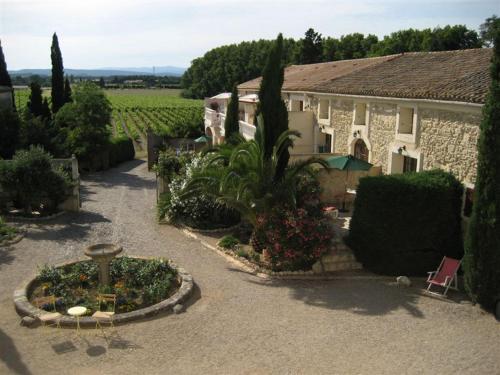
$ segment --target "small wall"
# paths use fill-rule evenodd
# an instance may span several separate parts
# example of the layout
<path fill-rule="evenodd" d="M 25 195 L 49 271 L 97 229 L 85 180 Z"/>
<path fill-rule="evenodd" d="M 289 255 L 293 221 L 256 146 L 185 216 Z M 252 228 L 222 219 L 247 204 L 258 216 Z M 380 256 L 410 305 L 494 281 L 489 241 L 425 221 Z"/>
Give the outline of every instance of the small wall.
<path fill-rule="evenodd" d="M 297 153 L 301 154 L 314 152 L 314 117 L 313 112 L 309 111 L 304 111 L 300 112 L 288 112 L 289 125 L 289 129 L 294 130 L 300 132 L 301 137 L 295 139 L 293 149 L 291 149 L 291 153 Z"/>
<path fill-rule="evenodd" d="M 318 174 L 318 178 L 322 191 L 320 198 L 322 202 L 336 205 L 340 205 L 344 197 L 345 190 L 347 185 L 347 189 L 355 190 L 359 183 L 359 179 L 366 176 L 376 176 L 382 174 L 381 167 L 373 167 L 368 171 L 349 171 L 349 172 L 337 169 L 321 169 Z M 347 193 L 346 197 L 346 201 L 352 201 L 354 197 Z"/>

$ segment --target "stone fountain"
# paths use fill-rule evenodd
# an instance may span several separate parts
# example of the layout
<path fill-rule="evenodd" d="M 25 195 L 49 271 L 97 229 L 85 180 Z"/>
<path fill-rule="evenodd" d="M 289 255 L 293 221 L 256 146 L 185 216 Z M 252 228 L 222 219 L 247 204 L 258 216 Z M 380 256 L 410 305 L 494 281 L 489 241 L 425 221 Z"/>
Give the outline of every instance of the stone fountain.
<path fill-rule="evenodd" d="M 110 284 L 110 278 L 109 265 L 112 259 L 117 255 L 123 251 L 122 247 L 115 244 L 98 244 L 87 247 L 84 254 L 88 256 L 99 265 L 99 284 L 107 286 Z"/>

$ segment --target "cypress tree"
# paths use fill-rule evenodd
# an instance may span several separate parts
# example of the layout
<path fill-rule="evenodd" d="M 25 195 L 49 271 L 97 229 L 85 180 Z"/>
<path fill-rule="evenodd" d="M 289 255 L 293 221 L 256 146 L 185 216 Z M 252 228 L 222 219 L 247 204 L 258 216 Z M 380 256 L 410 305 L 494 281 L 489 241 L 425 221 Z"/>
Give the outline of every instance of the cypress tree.
<path fill-rule="evenodd" d="M 50 107 L 48 101 L 49 100 L 45 97 L 43 100 L 42 109 L 42 117 L 45 119 L 50 120 L 52 116 L 51 117 L 51 112 Z"/>
<path fill-rule="evenodd" d="M 494 49 L 491 70 L 491 84 L 490 91 L 483 109 L 483 116 L 478 146 L 478 163 L 474 205 L 465 243 L 464 270 L 465 286 L 473 301 L 478 302 L 487 309 L 493 308 L 497 303 L 497 314 L 500 314 L 500 192 L 500 121 L 500 30 L 497 30 L 494 37 Z"/>
<path fill-rule="evenodd" d="M 235 135 L 239 134 L 239 100 L 238 93 L 236 85 L 233 88 L 230 101 L 228 105 L 224 126 L 225 132 L 225 138 L 226 142 L 232 143 L 233 139 L 234 139 Z"/>
<path fill-rule="evenodd" d="M 262 80 L 258 94 L 259 102 L 257 109 L 257 115 L 261 114 L 265 124 L 264 129 L 265 157 L 270 158 L 272 154 L 273 148 L 280 134 L 288 129 L 288 114 L 286 106 L 281 96 L 281 90 L 284 80 L 284 67 L 282 63 L 283 47 L 283 38 L 280 32 L 276 41 L 270 50 L 262 76 Z M 289 152 L 287 150 L 281 154 L 278 166 L 276 176 L 279 180 L 281 178 L 289 160 Z"/>
<path fill-rule="evenodd" d="M 6 86 L 11 88 L 11 90 L 13 88 L 11 78 L 8 72 L 6 63 L 1 44 L 1 40 L 0 43 L 0 86 Z M 16 109 L 15 105 L 14 94 L 13 89 L 12 92 L 12 106 L 14 110 Z"/>
<path fill-rule="evenodd" d="M 64 89 L 64 70 L 62 57 L 56 33 L 54 33 L 53 36 L 51 48 L 52 74 L 52 88 L 51 92 L 52 104 L 52 110 L 54 114 L 63 106 L 65 102 Z"/>
<path fill-rule="evenodd" d="M 42 90 L 39 83 L 35 82 L 30 83 L 30 90 L 31 90 L 29 98 L 27 105 L 28 111 L 35 117 L 44 115 L 43 105 Z"/>
<path fill-rule="evenodd" d="M 68 77 L 65 78 L 64 89 L 64 103 L 69 103 L 73 101 L 72 98 L 72 92 L 70 84 Z"/>

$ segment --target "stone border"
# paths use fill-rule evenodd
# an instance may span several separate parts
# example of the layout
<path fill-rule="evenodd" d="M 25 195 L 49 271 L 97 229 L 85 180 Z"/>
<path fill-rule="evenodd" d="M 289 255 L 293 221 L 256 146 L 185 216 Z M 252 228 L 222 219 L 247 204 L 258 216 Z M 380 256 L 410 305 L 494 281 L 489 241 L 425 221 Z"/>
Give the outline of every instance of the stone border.
<path fill-rule="evenodd" d="M 5 247 L 13 245 L 19 242 L 23 239 L 25 235 L 25 231 L 17 228 L 18 232 L 14 238 L 8 239 L 7 239 L 0 241 L 0 247 Z"/>
<path fill-rule="evenodd" d="M 185 228 L 180 231 L 190 238 L 197 240 L 205 247 L 217 253 L 223 257 L 229 262 L 234 264 L 247 273 L 248 273 L 263 279 L 290 280 L 382 280 L 393 281 L 395 277 L 381 276 L 373 274 L 357 275 L 345 275 L 330 273 L 315 273 L 311 270 L 307 271 L 282 271 L 278 272 L 267 269 L 257 265 L 244 258 L 240 257 L 232 251 L 218 246 L 214 246 L 199 238 L 196 234 Z"/>
<path fill-rule="evenodd" d="M 28 223 L 35 222 L 42 222 L 54 219 L 66 214 L 66 211 L 61 211 L 54 214 L 48 216 L 40 217 L 27 217 L 11 215 L 3 215 L 4 218 L 9 221 L 16 222 L 25 222 L 23 223 L 30 222 Z"/>
<path fill-rule="evenodd" d="M 171 310 L 176 305 L 186 301 L 190 296 L 193 290 L 194 284 L 192 276 L 182 268 L 178 267 L 173 263 L 169 261 L 169 266 L 177 270 L 178 280 L 181 284 L 179 288 L 175 294 L 167 299 L 153 305 L 126 313 L 114 314 L 113 323 L 120 324 L 136 320 L 155 315 L 163 311 Z M 15 308 L 18 314 L 22 316 L 29 316 L 35 318 L 45 313 L 45 311 L 37 308 L 29 302 L 28 295 L 31 285 L 35 282 L 36 275 L 20 285 L 13 295 Z M 76 318 L 64 315 L 60 320 L 60 326 L 71 327 L 76 327 Z M 80 317 L 80 327 L 95 327 L 96 320 L 88 316 Z M 84 261 L 90 261 L 87 259 L 79 259 L 79 260 L 67 262 L 55 266 L 60 267 L 69 265 Z M 158 257 L 132 256 L 128 255 L 128 257 L 147 260 L 158 259 Z M 47 324 L 55 324 L 56 320 L 51 320 Z"/>
<path fill-rule="evenodd" d="M 241 222 L 237 224 L 229 227 L 225 227 L 213 229 L 201 229 L 193 228 L 189 226 L 184 224 L 179 224 L 179 228 L 188 230 L 189 231 L 194 233 L 207 234 L 227 233 L 237 229 L 241 226 Z"/>

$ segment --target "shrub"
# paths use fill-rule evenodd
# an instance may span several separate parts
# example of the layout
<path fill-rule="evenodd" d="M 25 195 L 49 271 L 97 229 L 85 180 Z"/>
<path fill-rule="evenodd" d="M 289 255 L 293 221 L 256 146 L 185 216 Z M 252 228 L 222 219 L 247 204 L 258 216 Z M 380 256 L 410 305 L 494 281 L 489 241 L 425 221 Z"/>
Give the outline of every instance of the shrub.
<path fill-rule="evenodd" d="M 175 176 L 169 185 L 169 192 L 162 195 L 158 208 L 158 215 L 160 219 L 166 218 L 169 222 L 185 224 L 194 228 L 203 229 L 212 229 L 231 226 L 239 222 L 239 214 L 234 210 L 219 202 L 213 197 L 207 194 L 201 193 L 195 196 L 189 196 L 184 195 L 184 187 L 192 177 L 194 172 L 204 166 L 205 158 L 197 156 L 191 162 L 186 164 L 184 172 L 181 176 Z"/>
<path fill-rule="evenodd" d="M 135 156 L 135 152 L 132 140 L 125 136 L 118 137 L 110 139 L 109 150 L 109 165 L 114 166 L 125 161 L 133 160 Z"/>
<path fill-rule="evenodd" d="M 277 207 L 270 212 L 259 216 L 256 223 L 255 232 L 262 244 L 269 254 L 272 267 L 278 270 L 291 270 L 308 269 L 324 254 L 328 251 L 333 234 L 332 228 L 330 226 L 326 218 L 310 215 L 307 210 L 302 208 L 296 209 L 289 209 Z"/>
<path fill-rule="evenodd" d="M 239 240 L 233 236 L 231 235 L 226 235 L 219 241 L 218 245 L 226 249 L 233 249 L 239 244 Z"/>
<path fill-rule="evenodd" d="M 10 159 L 14 153 L 19 142 L 19 137 L 21 122 L 17 113 L 10 108 L 8 109 L 0 109 L 0 158 Z"/>
<path fill-rule="evenodd" d="M 462 186 L 451 174 L 437 170 L 425 172 L 362 178 L 358 187 L 348 241 L 358 260 L 368 269 L 378 273 L 389 274 L 420 275 L 436 268 L 444 255 L 459 259 L 464 255 L 461 236 L 461 219 L 460 212 L 461 206 Z"/>
<path fill-rule="evenodd" d="M 175 152 L 175 151 L 168 147 L 165 151 L 161 151 L 159 154 L 157 163 L 154 167 L 154 169 L 160 177 L 166 179 L 164 180 L 170 181 L 174 176 L 179 174 L 183 165 L 181 160 Z"/>
<path fill-rule="evenodd" d="M 0 162 L 0 183 L 2 186 L 11 197 L 16 197 L 17 205 L 25 210 L 25 213 L 30 214 L 32 207 L 40 208 L 45 201 L 49 200 L 48 212 L 56 211 L 58 204 L 65 199 L 70 178 L 61 168 L 53 169 L 51 165 L 51 156 L 40 147 L 33 146 L 28 150 L 21 150 L 17 151 L 12 160 L 8 161 Z"/>

